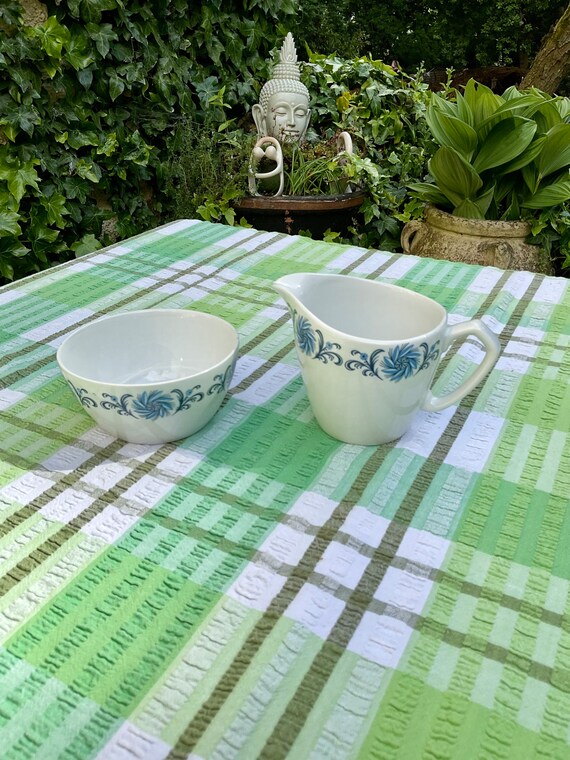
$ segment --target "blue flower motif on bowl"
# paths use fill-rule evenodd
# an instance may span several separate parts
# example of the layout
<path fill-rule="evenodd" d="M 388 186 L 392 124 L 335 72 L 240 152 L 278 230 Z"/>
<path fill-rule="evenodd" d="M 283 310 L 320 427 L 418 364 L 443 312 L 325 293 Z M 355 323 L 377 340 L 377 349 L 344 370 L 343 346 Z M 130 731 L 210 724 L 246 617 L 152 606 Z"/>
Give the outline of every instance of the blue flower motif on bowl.
<path fill-rule="evenodd" d="M 99 408 L 108 411 L 113 411 L 120 415 L 148 421 L 154 421 L 177 414 L 182 411 L 190 409 L 193 405 L 200 402 L 208 395 L 220 394 L 227 391 L 234 369 L 234 362 L 227 367 L 223 373 L 216 375 L 206 391 L 202 391 L 200 384 L 186 390 L 179 389 L 144 391 L 135 395 L 127 393 L 118 396 L 103 392 L 100 399 L 93 393 L 84 388 L 78 388 L 69 379 L 67 382 L 83 406 L 89 408 Z"/>
<path fill-rule="evenodd" d="M 172 413 L 174 404 L 173 399 L 171 394 L 166 394 L 160 391 L 154 391 L 150 392 L 143 392 L 133 399 L 131 409 L 134 416 L 149 420 L 154 420 L 168 416 Z"/>

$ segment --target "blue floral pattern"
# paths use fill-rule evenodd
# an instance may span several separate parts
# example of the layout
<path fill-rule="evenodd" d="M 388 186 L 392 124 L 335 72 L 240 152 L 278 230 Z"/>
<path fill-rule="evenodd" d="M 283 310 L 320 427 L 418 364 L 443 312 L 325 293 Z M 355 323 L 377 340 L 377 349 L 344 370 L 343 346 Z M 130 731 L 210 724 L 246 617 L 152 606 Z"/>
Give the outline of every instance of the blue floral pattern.
<path fill-rule="evenodd" d="M 331 362 L 340 366 L 343 362 L 342 357 L 336 352 L 342 347 L 337 343 L 325 340 L 321 331 L 313 328 L 309 321 L 292 309 L 292 315 L 296 340 L 300 351 L 309 357 L 317 359 L 325 363 Z"/>
<path fill-rule="evenodd" d="M 317 359 L 325 363 L 330 361 L 337 366 L 342 366 L 349 371 L 361 371 L 364 376 L 397 382 L 407 379 L 428 368 L 440 355 L 439 340 L 430 346 L 425 341 L 418 346 L 411 343 L 403 343 L 387 350 L 380 348 L 368 353 L 355 350 L 351 351 L 352 359 L 343 360 L 341 354 L 342 348 L 340 344 L 325 340 L 321 331 L 313 327 L 307 318 L 291 309 L 295 338 L 299 351 L 310 359 Z"/>
<path fill-rule="evenodd" d="M 177 388 L 167 391 L 160 390 L 144 391 L 136 395 L 125 393 L 121 397 L 106 393 L 100 394 L 103 400 L 97 401 L 87 389 L 76 387 L 71 381 L 67 381 L 73 391 L 82 405 L 91 408 L 98 407 L 102 409 L 115 412 L 121 415 L 149 421 L 154 421 L 189 409 L 195 404 L 203 400 L 206 395 L 218 394 L 227 390 L 233 374 L 234 364 L 232 364 L 224 372 L 214 377 L 214 381 L 209 387 L 207 391 L 202 391 L 199 384 L 187 390 Z"/>

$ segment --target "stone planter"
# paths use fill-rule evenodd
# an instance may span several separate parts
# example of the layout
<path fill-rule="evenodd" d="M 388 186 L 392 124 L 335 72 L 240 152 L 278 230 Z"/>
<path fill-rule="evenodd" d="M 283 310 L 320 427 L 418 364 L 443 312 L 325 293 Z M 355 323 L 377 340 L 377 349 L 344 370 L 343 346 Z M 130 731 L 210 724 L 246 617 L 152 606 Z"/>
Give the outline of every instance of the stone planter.
<path fill-rule="evenodd" d="M 466 219 L 449 214 L 429 205 L 426 210 L 425 221 L 411 221 L 404 226 L 401 236 L 401 244 L 404 252 L 426 257 L 509 269 L 526 270 L 545 273 L 552 273 L 552 266 L 550 260 L 540 247 L 526 243 L 526 239 L 530 234 L 530 227 L 525 221 L 501 221 Z"/>
<path fill-rule="evenodd" d="M 365 194 L 362 190 L 338 195 L 322 196 L 259 196 L 245 197 L 234 205 L 238 218 L 242 216 L 257 229 L 297 235 L 301 230 L 309 229 L 314 238 L 321 238 L 328 228 L 343 234 L 352 222 L 354 215 L 364 200 Z"/>

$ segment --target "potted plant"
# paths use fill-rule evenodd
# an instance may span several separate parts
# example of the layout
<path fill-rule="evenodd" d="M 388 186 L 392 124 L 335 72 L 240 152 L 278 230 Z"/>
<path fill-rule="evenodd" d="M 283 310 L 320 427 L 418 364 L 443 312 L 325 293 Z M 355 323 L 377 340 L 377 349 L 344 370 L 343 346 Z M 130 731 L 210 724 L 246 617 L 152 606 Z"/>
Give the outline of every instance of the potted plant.
<path fill-rule="evenodd" d="M 424 221 L 413 220 L 403 227 L 401 241 L 404 252 L 473 263 L 546 272 L 553 271 L 547 248 L 528 243 L 532 233 L 542 229 L 544 239 L 552 242 L 553 229 L 561 237 L 554 220 L 564 212 L 564 205 L 570 198 L 570 99 L 547 95 L 535 89 L 520 92 L 512 86 L 499 96 L 485 86 L 470 79 L 462 94 L 454 88 L 445 94 L 434 93 L 426 113 L 428 126 L 439 147 L 430 160 L 428 181 L 408 184 L 411 194 L 428 203 Z"/>
<path fill-rule="evenodd" d="M 313 237 L 322 237 L 328 229 L 343 234 L 352 222 L 354 215 L 365 199 L 365 193 L 360 184 L 365 175 L 377 174 L 377 170 L 370 161 L 345 150 L 339 151 L 336 138 L 312 144 L 283 144 L 282 149 L 283 170 L 278 177 L 270 170 L 278 154 L 271 144 L 257 167 L 257 176 L 265 174 L 269 179 L 254 181 L 251 166 L 249 186 L 253 193 L 236 201 L 234 205 L 236 212 L 258 229 L 272 230 L 293 234 L 308 230 Z"/>

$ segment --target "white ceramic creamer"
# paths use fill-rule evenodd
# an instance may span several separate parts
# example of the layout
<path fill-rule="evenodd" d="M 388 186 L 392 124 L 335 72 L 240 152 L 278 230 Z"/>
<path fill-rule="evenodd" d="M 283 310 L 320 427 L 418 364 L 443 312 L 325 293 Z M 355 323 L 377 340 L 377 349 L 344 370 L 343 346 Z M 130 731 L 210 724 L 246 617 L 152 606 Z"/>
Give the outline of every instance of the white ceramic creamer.
<path fill-rule="evenodd" d="M 385 443 L 399 438 L 408 428 L 418 410 L 438 411 L 457 403 L 482 381 L 499 357 L 500 347 L 496 337 L 478 318 L 449 326 L 446 309 L 432 299 L 401 287 L 346 275 L 298 273 L 279 278 L 273 286 L 286 302 L 292 315 L 295 342 L 304 381 L 313 413 L 321 426 L 329 435 L 348 443 L 371 445 Z M 441 357 L 453 341 L 472 334 L 482 342 L 485 354 L 481 364 L 456 389 L 441 397 L 433 396 L 430 388 Z"/>

